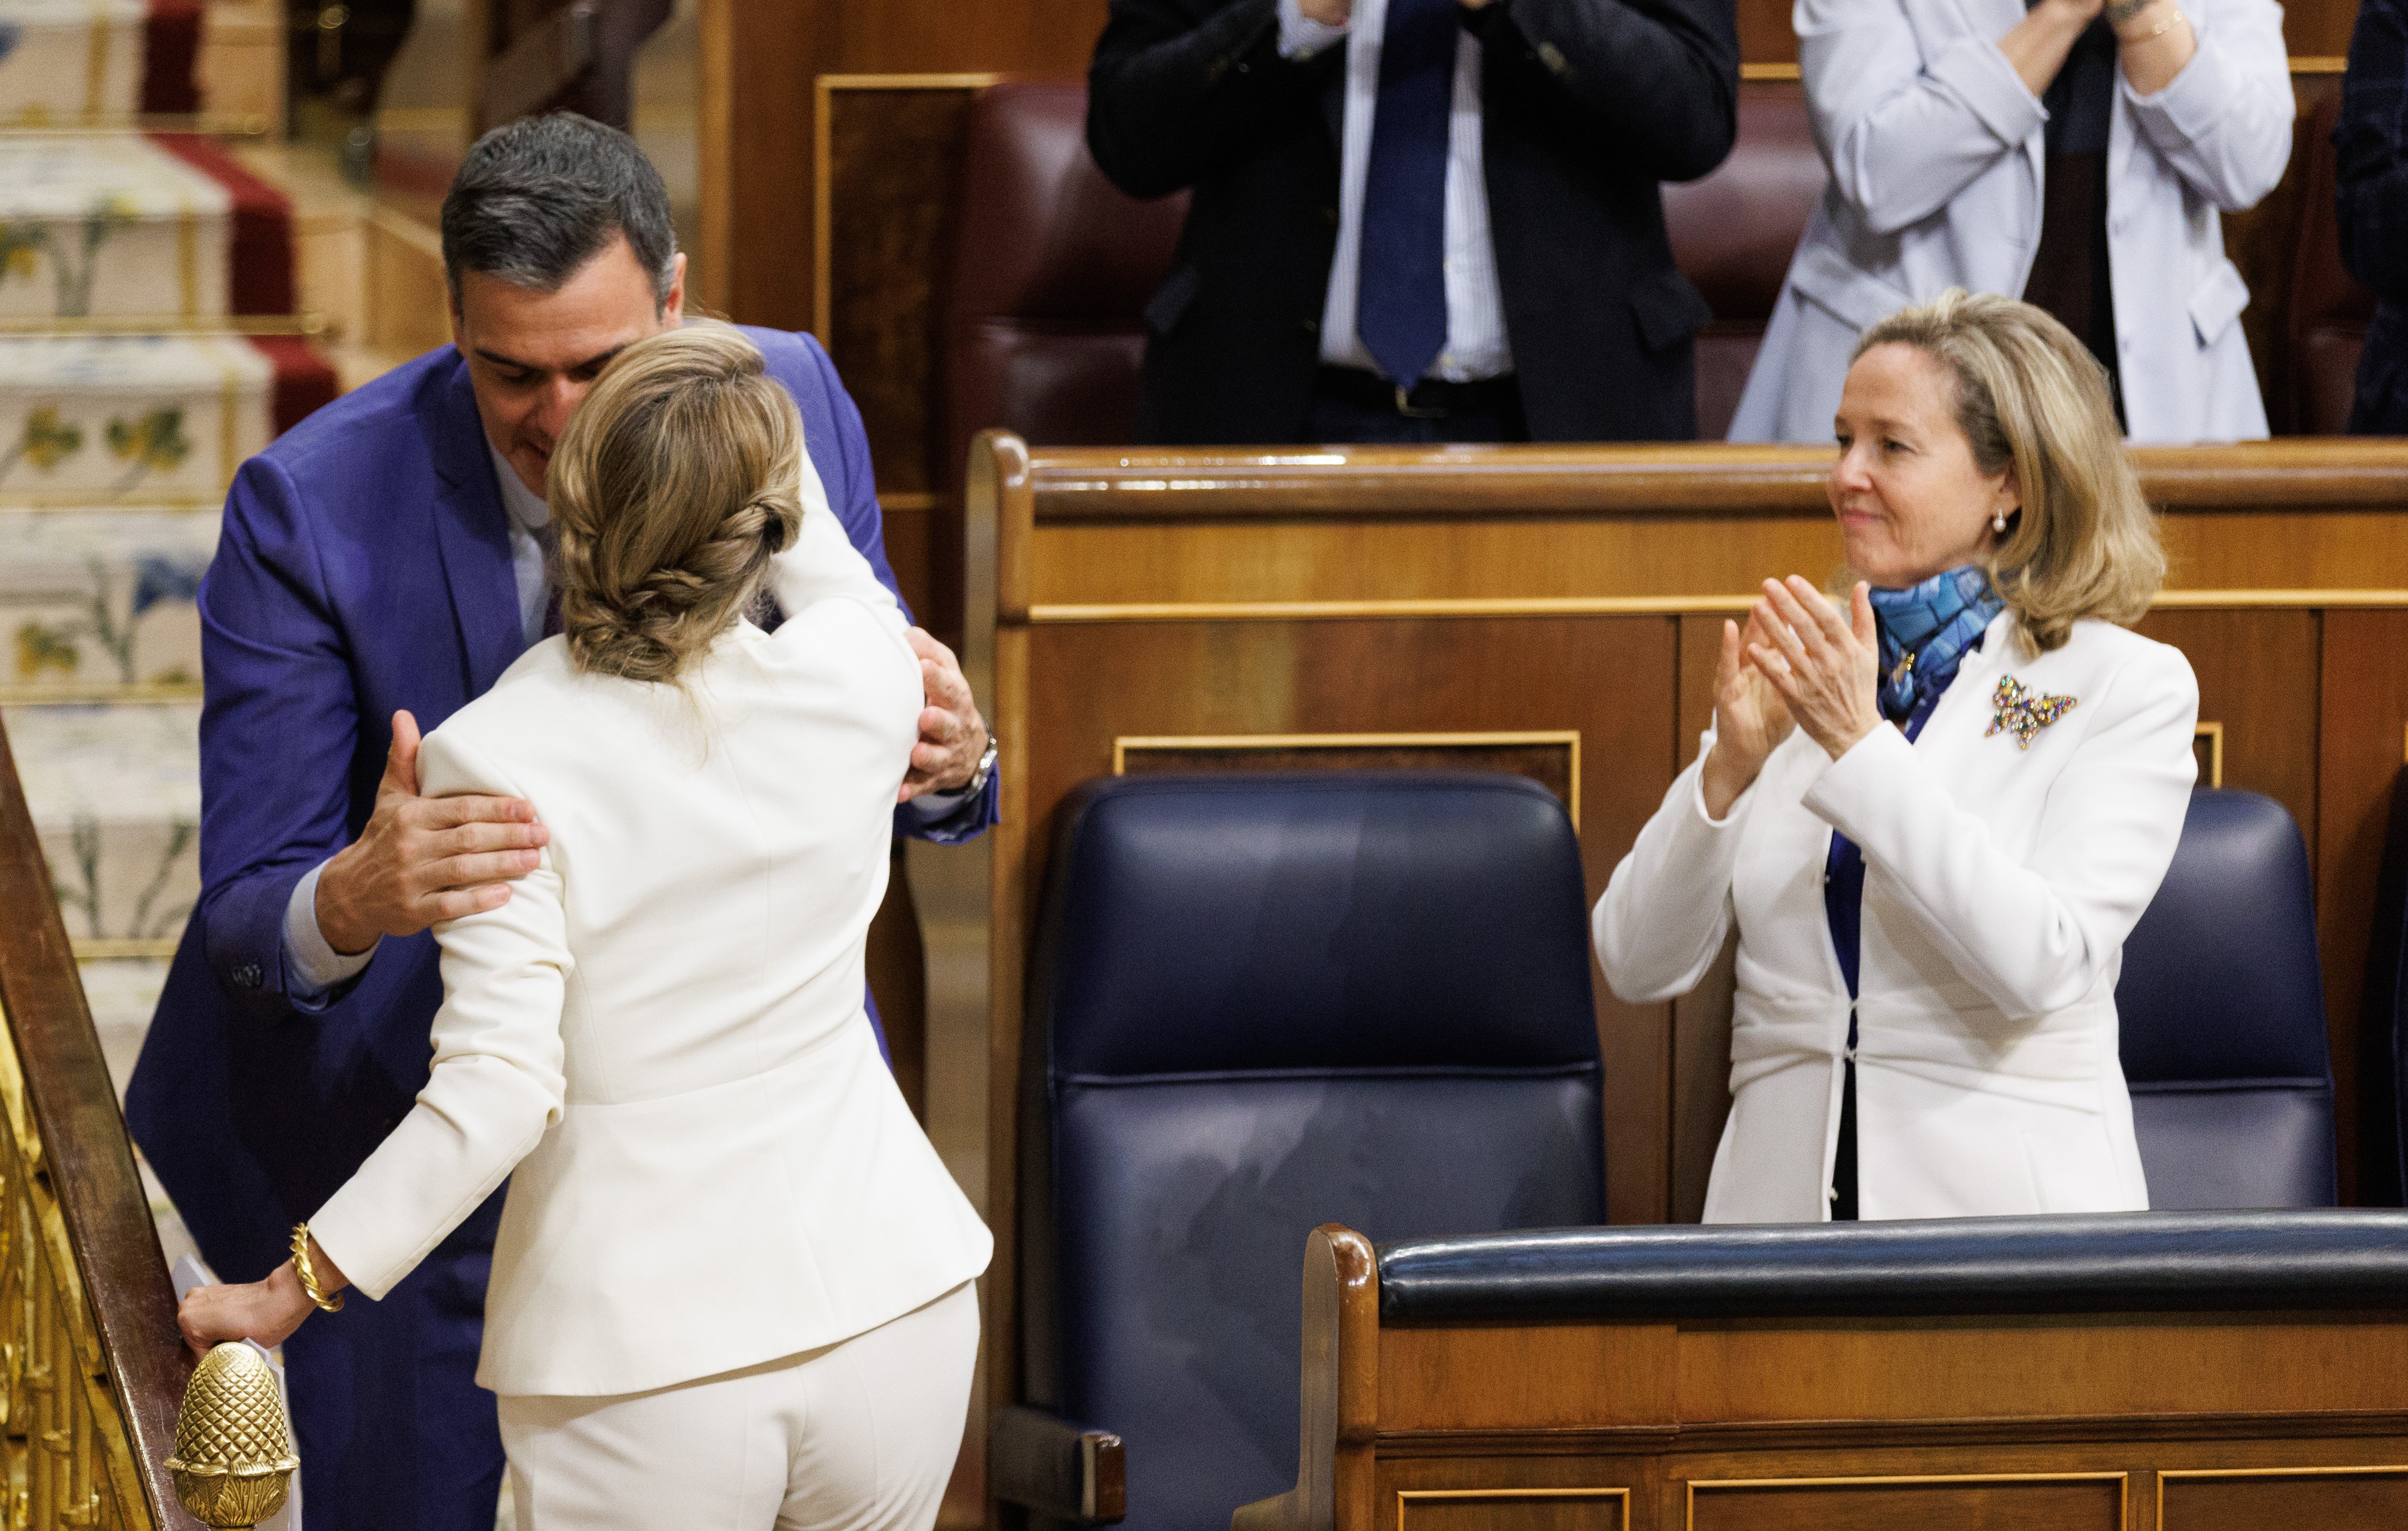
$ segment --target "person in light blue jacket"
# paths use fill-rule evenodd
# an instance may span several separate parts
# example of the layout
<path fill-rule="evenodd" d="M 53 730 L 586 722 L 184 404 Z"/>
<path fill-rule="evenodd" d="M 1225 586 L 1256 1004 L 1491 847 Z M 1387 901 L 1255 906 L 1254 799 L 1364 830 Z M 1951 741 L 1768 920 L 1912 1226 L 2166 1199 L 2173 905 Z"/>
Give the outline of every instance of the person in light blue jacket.
<path fill-rule="evenodd" d="M 2119 415 L 2131 441 L 2171 442 L 2264 438 L 2267 418 L 2239 319 L 2250 295 L 2224 250 L 2219 213 L 2247 209 L 2273 189 L 2287 164 L 2295 109 L 2278 6 L 2272 0 L 1799 0 L 1793 13 L 1812 123 L 1831 180 L 1804 233 L 1730 432 L 1731 441 L 1827 441 L 1857 334 L 1894 312 L 1957 287 L 2028 299 L 2065 323 L 2108 368 Z"/>

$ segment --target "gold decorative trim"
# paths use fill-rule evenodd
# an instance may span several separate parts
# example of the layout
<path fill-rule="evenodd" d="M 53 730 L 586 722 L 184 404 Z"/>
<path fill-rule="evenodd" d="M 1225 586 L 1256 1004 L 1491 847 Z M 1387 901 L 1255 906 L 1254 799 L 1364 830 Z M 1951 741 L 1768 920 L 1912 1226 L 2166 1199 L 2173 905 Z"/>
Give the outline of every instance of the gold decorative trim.
<path fill-rule="evenodd" d="M 179 942 L 175 938 L 72 938 L 70 944 L 77 961 L 93 961 L 128 960 L 173 960 Z"/>
<path fill-rule="evenodd" d="M 137 501 L 102 498 L 86 494 L 69 492 L 53 495 L 37 495 L 20 499 L 0 498 L 0 513 L 96 512 L 140 510 L 219 509 L 223 505 L 224 488 L 206 498 L 198 495 L 171 495 L 150 497 Z M 225 488 L 231 487 L 230 474 Z"/>
<path fill-rule="evenodd" d="M 0 1261 L 0 1351 L 7 1359 L 5 1394 L 12 1433 L 0 1447 L 12 1489 L 9 1525 L 148 1527 L 152 1524 L 131 1435 L 117 1397 L 68 1231 L 43 1163 L 47 1157 L 7 1016 L 0 1013 L 11 1034 L 0 1040 L 0 1230 L 5 1230 L 5 1258 Z"/>
<path fill-rule="evenodd" d="M 179 317 L 186 326 L 197 323 L 201 311 L 199 270 L 198 218 L 189 202 L 179 198 L 177 224 L 177 253 L 179 298 Z"/>
<path fill-rule="evenodd" d="M 86 50 L 83 116 L 88 119 L 100 116 L 105 94 L 109 45 L 114 28 L 107 12 L 96 6 L 90 25 Z"/>
<path fill-rule="evenodd" d="M 1325 733 L 1175 736 L 1117 736 L 1113 739 L 1111 774 L 1124 776 L 1129 751 L 1218 750 L 1233 753 L 1251 750 L 1425 748 L 1561 745 L 1569 756 L 1567 811 L 1576 834 L 1580 827 L 1582 745 L 1580 729 L 1535 730 Z"/>
<path fill-rule="evenodd" d="M 1758 598 L 1753 594 L 1680 596 L 1513 598 L 1083 603 L 1034 603 L 1027 614 L 1030 625 L 1169 621 L 1283 620 L 1550 615 L 1674 615 L 1733 613 L 1748 610 Z M 2164 591 L 2152 607 L 2172 610 L 2209 609 L 2408 608 L 2408 589 L 2231 589 Z"/>
<path fill-rule="evenodd" d="M 0 518 L 11 515 L 114 512 L 200 513 L 223 510 L 223 495 L 207 498 L 191 496 L 168 496 L 135 500 L 95 500 L 70 497 L 14 502 L 0 499 Z"/>
<path fill-rule="evenodd" d="M 1441 1500 L 1554 1499 L 1577 1498 L 1615 1501 L 1619 1507 L 1622 1531 L 1629 1531 L 1629 1488 L 1530 1487 L 1488 1488 L 1428 1490 L 1396 1490 L 1396 1531 L 1404 1531 L 1405 1509 L 1409 1501 Z"/>
<path fill-rule="evenodd" d="M 0 336 L 87 335 L 276 337 L 315 337 L 327 330 L 326 319 L 319 312 L 296 314 L 191 317 L 142 314 L 68 318 L 48 317 L 0 317 Z"/>
<path fill-rule="evenodd" d="M 97 133 L 119 134 L 177 133 L 225 137 L 265 137 L 271 130 L 270 119 L 259 114 L 203 113 L 112 113 L 82 115 L 72 121 L 31 119 L 22 116 L 13 121 L 0 121 L 0 137 L 82 137 Z"/>
<path fill-rule="evenodd" d="M 2195 725 L 2194 743 L 2202 738 L 2209 742 L 2209 787 L 2221 788 L 2223 782 L 2225 738 L 2224 725 L 2219 721 L 2200 721 Z"/>
<path fill-rule="evenodd" d="M 838 91 L 981 90 L 1000 82 L 1006 77 L 996 73 L 933 73 L 925 74 L 826 74 L 814 80 L 813 122 L 812 257 L 812 333 L 825 346 L 832 329 L 832 224 L 831 132 L 833 94 Z"/>
<path fill-rule="evenodd" d="M 2118 1471 L 2063 1472 L 1786 1478 L 1685 1480 L 1684 1531 L 1695 1531 L 1697 1495 L 1701 1491 L 1731 1489 L 1906 1485 L 1910 1484 L 2114 1481 L 2118 1488 L 2118 1525 L 2128 1524 L 2129 1473 Z"/>
<path fill-rule="evenodd" d="M 166 682 L 128 685 L 100 685 L 80 686 L 0 686 L 0 705 L 14 706 L 54 705 L 153 705 L 199 702 L 205 699 L 201 682 Z"/>
<path fill-rule="evenodd" d="M 934 511 L 943 508 L 948 498 L 938 493 L 925 491 L 880 492 L 878 498 L 882 511 Z"/>
<path fill-rule="evenodd" d="M 2283 1466 L 2234 1468 L 2168 1469 L 2157 1472 L 2156 1531 L 2165 1531 L 2165 1487 L 2168 1480 L 2400 1475 L 2408 1477 L 2408 1465 L 2385 1466 Z"/>

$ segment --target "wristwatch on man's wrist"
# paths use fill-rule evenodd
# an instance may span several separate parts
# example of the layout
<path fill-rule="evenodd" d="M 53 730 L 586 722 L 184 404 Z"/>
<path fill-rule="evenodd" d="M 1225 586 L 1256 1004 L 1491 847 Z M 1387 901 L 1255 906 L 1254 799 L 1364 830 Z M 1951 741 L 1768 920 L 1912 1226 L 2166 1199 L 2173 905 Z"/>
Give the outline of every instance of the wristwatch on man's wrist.
<path fill-rule="evenodd" d="M 992 732 L 968 781 L 958 792 L 965 797 L 974 796 L 983 790 L 993 773 L 999 757 L 999 744 Z"/>

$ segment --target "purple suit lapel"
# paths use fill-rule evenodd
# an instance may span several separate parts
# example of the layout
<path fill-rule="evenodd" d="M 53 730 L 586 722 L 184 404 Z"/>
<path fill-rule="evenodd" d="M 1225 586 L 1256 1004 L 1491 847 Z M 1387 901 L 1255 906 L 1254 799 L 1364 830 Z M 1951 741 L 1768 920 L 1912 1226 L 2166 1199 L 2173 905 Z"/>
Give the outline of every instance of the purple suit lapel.
<path fill-rule="evenodd" d="M 524 648 L 507 519 L 464 362 L 430 382 L 434 421 L 429 441 L 446 491 L 435 510 L 437 542 L 452 598 L 467 668 L 467 695 L 472 700 L 487 691 Z"/>

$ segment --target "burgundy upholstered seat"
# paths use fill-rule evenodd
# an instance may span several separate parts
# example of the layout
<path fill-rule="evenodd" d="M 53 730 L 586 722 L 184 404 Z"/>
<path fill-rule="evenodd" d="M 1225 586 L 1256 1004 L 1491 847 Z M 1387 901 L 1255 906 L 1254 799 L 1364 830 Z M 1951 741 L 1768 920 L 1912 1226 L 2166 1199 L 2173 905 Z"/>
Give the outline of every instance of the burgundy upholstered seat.
<path fill-rule="evenodd" d="M 2272 426 L 2278 434 L 2337 435 L 2345 433 L 2353 401 L 2358 363 L 2375 302 L 2374 293 L 2347 273 L 2340 258 L 2337 213 L 2337 157 L 2332 139 L 2341 100 L 2335 91 L 2300 125 L 2300 198 L 2290 296 L 2281 339 L 2283 351 L 2277 374 L 2283 397 L 2274 402 Z"/>
<path fill-rule="evenodd" d="M 1813 140 L 1801 88 L 1794 83 L 1751 82 L 1741 87 L 1738 145 L 1721 166 L 1699 181 L 1664 187 L 1666 217 L 1675 260 L 1713 309 L 1715 318 L 1696 339 L 1697 413 L 1700 440 L 1719 440 L 1727 433 L 1799 238 L 1828 178 Z"/>

